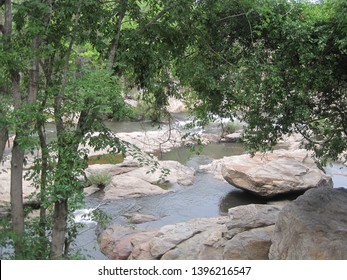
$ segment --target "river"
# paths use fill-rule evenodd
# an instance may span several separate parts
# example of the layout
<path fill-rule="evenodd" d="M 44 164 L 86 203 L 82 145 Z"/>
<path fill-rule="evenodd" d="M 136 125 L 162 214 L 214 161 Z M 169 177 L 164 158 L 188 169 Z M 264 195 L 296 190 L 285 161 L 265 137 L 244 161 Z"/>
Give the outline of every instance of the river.
<path fill-rule="evenodd" d="M 150 196 L 112 201 L 100 207 L 103 212 L 112 218 L 112 223 L 127 225 L 129 220 L 125 217 L 135 213 L 148 214 L 160 217 L 159 220 L 130 226 L 148 230 L 157 229 L 164 225 L 182 222 L 195 218 L 206 217 L 210 217 L 227 214 L 228 209 L 235 206 L 253 203 L 267 203 L 270 199 L 265 199 L 242 191 L 225 182 L 216 179 L 213 175 L 199 171 L 199 166 L 210 163 L 213 159 L 217 159 L 226 156 L 239 155 L 245 152 L 241 144 L 231 143 L 215 143 L 205 146 L 199 155 L 192 152 L 187 148 L 183 147 L 174 149 L 167 153 L 162 154 L 162 160 L 176 160 L 196 170 L 196 179 L 193 185 L 182 190 L 161 195 Z M 94 223 L 88 223 L 83 228 L 77 238 L 74 249 L 81 250 L 81 254 L 88 259 L 107 259 L 99 250 L 97 240 L 97 225 Z M 339 164 L 335 164 L 327 167 L 327 173 L 332 175 L 335 187 L 343 187 L 347 186 L 347 167 Z M 140 128 L 138 124 L 125 123 L 115 124 L 109 123 L 110 127 L 119 131 L 123 128 L 128 132 L 133 131 Z M 102 199 L 96 194 L 86 198 L 86 209 L 95 207 L 101 203 Z M 286 196 L 285 199 L 295 199 L 295 196 Z M 150 130 L 149 124 L 145 124 L 145 129 Z M 277 197 L 275 200 L 283 199 L 283 197 Z M 139 125 L 144 129 L 144 124 Z"/>

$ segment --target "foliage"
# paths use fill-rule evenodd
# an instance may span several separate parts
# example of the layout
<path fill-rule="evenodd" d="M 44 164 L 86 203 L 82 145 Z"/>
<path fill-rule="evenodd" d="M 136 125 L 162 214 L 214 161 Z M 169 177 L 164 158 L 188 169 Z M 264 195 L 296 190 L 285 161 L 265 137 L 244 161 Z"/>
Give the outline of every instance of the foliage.
<path fill-rule="evenodd" d="M 95 209 L 93 212 L 93 221 L 97 222 L 98 224 L 98 229 L 101 230 L 105 229 L 108 224 L 112 221 L 112 217 L 108 216 L 105 212 L 99 209 Z"/>
<path fill-rule="evenodd" d="M 306 140 L 306 147 L 314 150 L 316 156 L 324 162 L 328 159 L 336 159 L 347 149 L 346 128 L 346 104 L 347 99 L 346 84 L 346 45 L 343 49 L 337 42 L 341 33 L 340 24 L 335 21 L 342 9 L 337 10 L 333 7 L 334 1 L 327 1 L 320 9 L 312 4 L 295 5 L 288 3 L 283 3 L 276 15 L 267 25 L 263 22 L 258 28 L 261 37 L 257 42 L 251 54 L 243 59 L 239 68 L 241 73 L 240 86 L 246 93 L 246 98 L 242 95 L 244 112 L 243 118 L 249 125 L 246 134 L 247 144 L 254 150 L 272 147 L 283 134 L 296 132 L 302 134 Z"/>
<path fill-rule="evenodd" d="M 12 5 L 12 33 L 0 35 L 0 128 L 5 137 L 8 130 L 14 131 L 21 152 L 40 151 L 27 177 L 34 181 L 42 209 L 38 223 L 27 224 L 28 240 L 23 240 L 23 254 L 17 258 L 61 258 L 63 253 L 59 248 L 68 249 L 76 234 L 76 227 L 68 223 L 69 214 L 83 202 L 83 185 L 80 180 L 88 164 L 89 147 L 98 150 L 110 147 L 112 153 L 130 154 L 142 164 L 151 166 L 150 173 L 160 168 L 158 162 L 135 147 L 121 141 L 104 126 L 103 119 L 111 115 L 115 119 L 123 119 L 132 116 L 122 97 L 129 88 L 138 88 L 146 105 L 141 108 L 151 120 L 160 122 L 170 95 L 186 99 L 190 112 L 194 113 L 200 125 L 205 125 L 216 116 L 231 118 L 236 117 L 247 123 L 245 142 L 251 152 L 272 149 L 284 134 L 301 133 L 305 139 L 306 147 L 313 150 L 323 163 L 329 159 L 337 159 L 347 148 L 347 94 L 346 90 L 347 74 L 347 6 L 345 0 L 329 0 L 316 3 L 302 1 L 270 0 L 173 0 L 70 1 L 25 0 Z M 45 122 L 49 115 L 54 117 L 58 139 L 47 144 L 45 133 Z M 48 255 L 48 246 L 55 243 L 58 250 Z M 108 178 L 99 178 L 101 183 L 106 183 Z M 168 170 L 162 169 L 162 176 L 167 175 Z M 1 2 L 0 13 L 5 12 Z M 38 250 L 30 251 L 29 247 L 34 247 Z M 67 244 L 62 244 L 68 235 Z"/>
<path fill-rule="evenodd" d="M 321 3 L 264 0 L 266 1 L 213 1 L 199 1 L 199 5 L 210 12 L 204 13 L 197 8 L 197 19 L 192 26 L 193 32 L 204 36 L 197 36 L 197 42 L 193 42 L 188 58 L 178 62 L 178 71 L 181 81 L 192 88 L 191 98 L 196 116 L 208 122 L 212 113 L 225 117 L 236 116 L 247 123 L 245 136 L 246 144 L 251 152 L 272 149 L 283 135 L 293 133 L 301 133 L 305 139 L 306 147 L 313 150 L 317 158 L 324 163 L 328 159 L 336 159 L 347 149 L 346 126 L 347 121 L 346 96 L 346 22 L 345 18 L 346 6 L 344 1 L 325 1 Z"/>
<path fill-rule="evenodd" d="M 21 241 L 22 245 L 22 251 L 18 254 L 19 253 L 14 254 L 13 247 L 14 242 L 18 237 L 13 231 L 10 220 L 6 218 L 1 219 L 0 222 L 1 231 L 0 238 L 0 242 L 1 250 L 6 250 L 0 254 L 1 259 L 28 259 L 33 260 L 40 259 L 38 260 L 50 259 L 50 242 L 49 237 L 52 232 L 47 232 L 45 236 L 40 235 L 42 225 L 40 222 L 39 218 L 35 217 L 31 218 L 28 216 L 26 223 L 26 229 L 25 234 Z M 67 257 L 70 259 L 76 258 L 75 254 L 72 254 Z M 51 223 L 53 221 L 46 221 L 49 222 Z M 29 212 L 33 211 L 29 209 Z M 30 215 L 28 212 L 27 215 Z"/>
<path fill-rule="evenodd" d="M 91 174 L 88 178 L 88 184 L 92 185 L 96 185 L 97 187 L 102 188 L 106 186 L 111 182 L 112 178 L 112 177 L 109 173 L 105 172 L 98 172 Z"/>

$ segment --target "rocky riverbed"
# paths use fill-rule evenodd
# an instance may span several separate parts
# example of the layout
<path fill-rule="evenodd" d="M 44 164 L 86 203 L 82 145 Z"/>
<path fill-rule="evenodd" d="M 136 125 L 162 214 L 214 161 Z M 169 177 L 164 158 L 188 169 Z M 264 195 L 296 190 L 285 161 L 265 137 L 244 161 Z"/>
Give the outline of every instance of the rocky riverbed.
<path fill-rule="evenodd" d="M 112 222 L 105 230 L 97 227 L 98 241 L 102 253 L 92 254 L 91 258 L 130 259 L 291 259 L 347 258 L 341 249 L 346 243 L 346 219 L 334 212 L 347 213 L 343 205 L 347 190 L 332 188 L 332 183 L 337 177 L 338 186 L 347 187 L 347 168 L 343 165 L 327 169 L 333 176 L 333 180 L 317 167 L 307 151 L 301 150 L 297 138 L 292 138 L 286 143 L 285 148 L 268 154 L 258 154 L 254 157 L 247 156 L 237 144 L 211 144 L 205 148 L 213 147 L 209 154 L 199 156 L 199 161 L 186 159 L 186 148 L 184 148 L 184 160 L 160 160 L 155 171 L 150 173 L 151 167 L 143 166 L 131 156 L 126 157 L 124 162 L 116 164 L 98 164 L 89 166 L 86 171 L 87 177 L 100 173 L 107 173 L 111 178 L 110 182 L 103 188 L 93 185 L 86 188 L 87 204 L 91 207 L 102 203 L 100 209 L 112 218 Z M 140 146 L 146 151 L 145 155 L 160 151 L 165 158 L 169 151 L 182 149 L 189 142 L 182 140 L 180 132 L 171 132 L 172 139 L 165 141 L 169 136 L 166 131 L 123 132 L 117 136 L 128 143 Z M 295 222 L 307 224 L 305 230 L 312 238 L 301 247 L 309 249 L 317 246 L 318 252 L 298 253 L 289 237 L 295 228 L 298 237 L 304 229 L 294 225 Z M 9 177 L 10 165 L 8 160 L 2 163 L 0 175 L 0 202 L 3 209 L 9 207 Z M 312 216 L 313 208 L 305 209 L 298 204 L 301 200 L 305 204 L 323 208 L 316 213 L 327 214 L 327 218 L 318 219 L 320 216 Z M 36 190 L 25 180 L 24 195 L 29 195 Z M 334 240 L 332 249 L 327 249 L 330 245 L 315 246 L 316 239 L 322 244 L 329 239 Z M 205 143 L 217 142 L 218 136 L 204 135 Z M 94 223 L 87 238 L 96 240 Z M 76 248 L 83 247 L 83 243 L 89 240 L 78 237 Z M 220 146 L 232 155 L 221 158 L 226 152 L 218 153 Z M 169 174 L 162 178 L 162 170 L 170 170 Z M 297 217 L 304 217 L 307 221 L 301 222 Z M 311 228 L 310 219 L 316 221 Z M 92 154 L 107 153 L 107 150 Z M 219 155 L 215 160 L 211 154 Z M 338 204 L 338 208 L 328 206 Z M 314 236 L 317 230 L 319 238 Z"/>
<path fill-rule="evenodd" d="M 275 203 L 270 201 L 268 205 L 260 204 L 251 204 L 229 208 L 227 215 L 205 218 L 199 218 L 147 230 L 140 227 L 130 227 L 118 224 L 113 224 L 101 233 L 98 238 L 101 250 L 108 258 L 115 259 L 342 259 L 347 259 L 344 246 L 347 240 L 346 220 L 343 215 L 337 215 L 333 218 L 336 208 L 327 206 L 331 203 L 338 205 L 342 213 L 346 213 L 344 204 L 347 194 L 346 189 L 334 189 L 332 178 L 317 167 L 310 154 L 292 143 L 289 150 L 278 150 L 270 154 L 259 154 L 254 157 L 243 155 L 222 158 L 199 168 L 200 172 L 211 172 L 222 181 L 226 181 L 234 186 L 255 194 L 270 198 L 281 194 L 296 193 L 298 198 L 292 202 L 287 200 Z M 293 249 L 293 243 L 283 241 L 291 237 L 291 228 L 296 228 L 295 219 L 287 224 L 287 220 L 279 217 L 286 217 L 300 201 L 306 201 L 299 204 L 314 205 L 319 213 L 328 217 L 322 217 L 321 222 L 313 215 L 310 207 L 302 207 L 301 212 L 296 216 L 305 216 L 305 223 L 310 224 L 309 219 L 317 220 L 313 228 L 306 228 L 307 234 L 311 237 L 307 245 L 302 237 L 303 248 L 308 247 L 313 251 L 309 253 Z M 329 250 L 328 235 L 334 240 L 334 245 Z M 326 245 L 314 246 L 315 240 L 324 244 L 323 240 L 327 240 Z M 336 233 L 330 229 L 329 219 L 336 227 Z M 325 229 L 317 233 L 316 226 Z M 297 254 L 291 253 L 287 254 L 288 250 L 294 250 Z M 301 235 L 299 227 L 297 235 Z M 282 244 L 280 250 L 277 244 Z M 324 200 L 330 203 L 325 205 Z"/>

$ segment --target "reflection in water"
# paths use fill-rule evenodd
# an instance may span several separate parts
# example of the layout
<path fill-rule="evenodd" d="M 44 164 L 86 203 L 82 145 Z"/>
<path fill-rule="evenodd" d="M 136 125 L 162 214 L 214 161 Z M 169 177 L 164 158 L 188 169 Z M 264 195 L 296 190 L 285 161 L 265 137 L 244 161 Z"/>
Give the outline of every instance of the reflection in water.
<path fill-rule="evenodd" d="M 225 156 L 241 155 L 241 154 L 245 153 L 242 143 L 210 143 L 209 145 L 203 146 L 201 150 L 192 151 L 189 147 L 181 147 L 173 149 L 173 150 L 162 155 L 162 160 L 173 160 L 178 161 L 183 164 L 189 164 L 189 162 L 194 161 L 200 165 L 206 164 L 214 159 L 219 159 Z M 198 166 L 193 166 L 197 168 L 198 170 Z M 199 154 L 196 153 L 199 152 Z"/>

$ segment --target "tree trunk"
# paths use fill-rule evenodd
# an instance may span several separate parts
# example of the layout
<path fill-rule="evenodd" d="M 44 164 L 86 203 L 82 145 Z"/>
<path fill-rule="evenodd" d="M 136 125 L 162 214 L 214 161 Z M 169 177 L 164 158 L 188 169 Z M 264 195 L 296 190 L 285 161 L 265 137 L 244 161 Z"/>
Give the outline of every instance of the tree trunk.
<path fill-rule="evenodd" d="M 18 259 L 22 251 L 22 238 L 24 234 L 24 219 L 23 196 L 23 181 L 22 183 L 23 173 L 24 151 L 20 147 L 18 141 L 20 135 L 17 131 L 16 134 L 12 150 L 11 169 L 11 184 L 10 188 L 11 210 L 12 226 L 16 236 L 14 245 L 15 249 L 15 254 Z M 12 0 L 5 0 L 5 22 L 4 26 L 5 44 L 6 48 L 10 47 L 12 31 Z M 13 104 L 15 109 L 19 108 L 21 103 L 20 82 L 20 75 L 14 66 L 10 71 L 12 86 Z"/>
<path fill-rule="evenodd" d="M 10 38 L 12 31 L 12 5 L 11 0 L 5 0 L 5 13 L 4 30 L 4 35 L 8 37 L 7 38 L 6 37 L 7 41 L 9 36 Z"/>
<path fill-rule="evenodd" d="M 16 132 L 12 150 L 11 169 L 11 184 L 10 188 L 11 210 L 11 214 L 14 233 L 16 234 L 15 247 L 15 253 L 16 257 L 20 256 L 21 252 L 22 244 L 22 240 L 21 240 L 24 235 L 24 218 L 23 195 L 23 172 L 24 156 L 24 152 L 19 145 L 18 140 L 21 136 L 19 132 Z M 13 103 L 15 109 L 18 109 L 21 103 L 20 84 L 20 74 L 12 71 Z"/>
<path fill-rule="evenodd" d="M 107 70 L 110 71 L 112 70 L 116 57 L 116 52 L 117 54 L 119 44 L 121 29 L 122 23 L 125 16 L 127 10 L 128 0 L 123 0 L 120 5 L 121 5 L 116 28 L 116 33 L 115 37 L 112 41 L 112 45 L 109 53 L 109 57 L 108 61 Z"/>
<path fill-rule="evenodd" d="M 68 204 L 67 206 L 68 197 L 64 196 L 60 201 L 55 202 L 54 215 L 54 222 L 52 234 L 52 238 L 51 255 L 52 259 L 61 259 L 64 253 L 65 241 L 65 237 L 67 233 Z M 54 114 L 56 130 L 58 140 L 58 144 L 60 147 L 60 149 L 65 149 L 69 143 L 65 143 L 64 134 L 66 128 L 63 121 L 62 117 L 63 95 L 64 97 L 65 88 L 68 82 L 69 63 L 71 55 L 72 48 L 75 42 L 76 31 L 74 30 L 70 39 L 69 45 L 65 55 L 65 59 L 63 72 L 62 83 L 60 89 L 55 93 L 54 100 Z M 75 22 L 76 26 L 80 17 L 80 6 L 76 14 Z M 62 168 L 60 165 L 61 159 L 61 152 L 59 149 L 58 162 L 57 169 Z M 55 195 L 59 195 L 59 190 L 55 191 Z M 69 168 L 69 166 L 66 166 L 63 168 Z M 59 181 L 59 178 L 56 178 L 56 181 Z M 78 147 L 77 145 L 76 151 Z"/>
<path fill-rule="evenodd" d="M 57 260 L 57 259 L 61 259 L 63 255 L 67 228 L 68 208 L 67 199 L 63 200 L 55 203 L 54 210 L 54 223 L 52 237 L 51 258 Z"/>
<path fill-rule="evenodd" d="M 37 58 L 36 57 L 32 63 L 32 66 L 30 70 L 29 79 L 28 101 L 28 103 L 32 103 L 36 101 L 37 99 L 37 95 L 39 83 L 39 62 Z M 39 40 L 36 36 L 33 40 L 32 49 L 33 52 L 36 52 L 39 47 Z"/>
<path fill-rule="evenodd" d="M 40 189 L 40 199 L 41 203 L 40 212 L 40 236 L 43 237 L 45 236 L 46 228 L 47 227 L 46 220 L 46 208 L 44 203 L 42 202 L 45 202 L 47 198 L 46 189 L 48 171 L 48 167 L 49 153 L 47 147 L 46 134 L 45 132 L 44 121 L 42 118 L 38 117 L 37 122 L 37 130 L 39 138 L 40 143 L 41 155 L 42 162 L 41 163 Z M 42 108 L 44 108 L 46 102 L 44 100 L 43 103 Z M 43 112 L 43 109 L 41 109 L 41 112 Z"/>
<path fill-rule="evenodd" d="M 4 48 L 5 50 L 9 48 L 10 37 L 12 32 L 12 7 L 11 0 L 5 0 L 1 2 L 1 7 L 4 3 L 5 4 L 4 11 L 4 24 L 2 32 L 5 37 L 4 44 Z M 6 145 L 7 139 L 8 141 L 8 129 L 6 125 L 2 125 L 0 128 L 0 161 L 2 161 L 3 156 Z M 6 114 L 6 112 L 1 112 L 1 115 Z"/>
<path fill-rule="evenodd" d="M 0 162 L 2 161 L 6 145 L 6 144 L 8 140 L 8 129 L 6 125 L 5 125 L 0 128 Z"/>
<path fill-rule="evenodd" d="M 14 231 L 16 235 L 15 240 L 15 254 L 18 259 L 22 251 L 22 240 L 21 240 L 24 235 L 24 218 L 23 195 L 23 191 L 22 178 L 23 170 L 24 152 L 20 148 L 18 144 L 18 133 L 14 141 L 12 150 L 11 169 L 11 187 L 10 191 L 11 207 L 11 212 L 12 224 Z"/>

